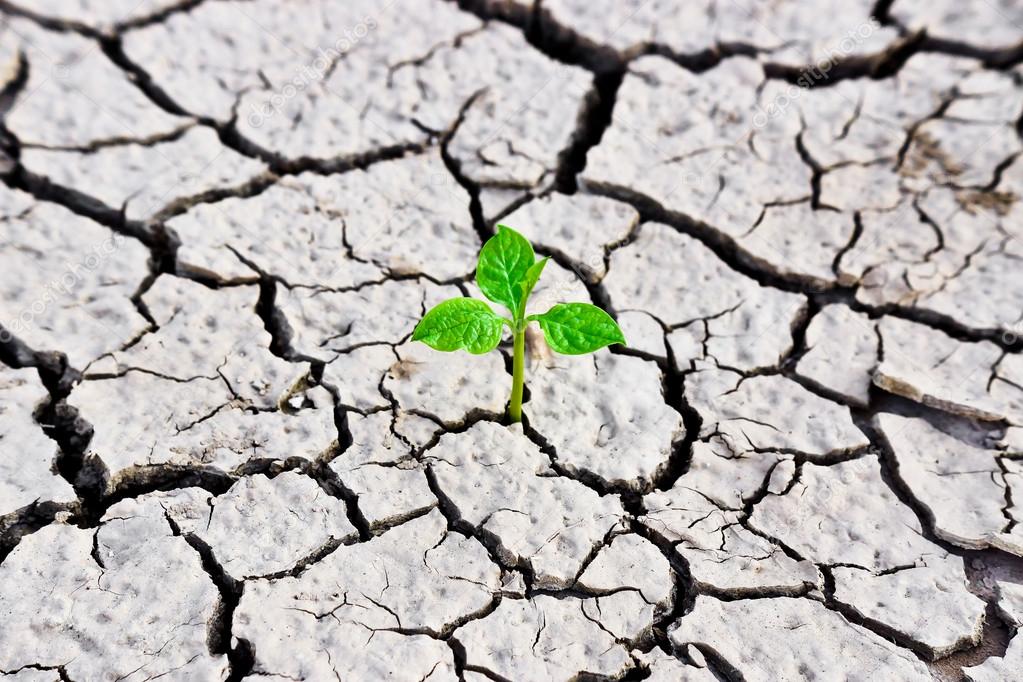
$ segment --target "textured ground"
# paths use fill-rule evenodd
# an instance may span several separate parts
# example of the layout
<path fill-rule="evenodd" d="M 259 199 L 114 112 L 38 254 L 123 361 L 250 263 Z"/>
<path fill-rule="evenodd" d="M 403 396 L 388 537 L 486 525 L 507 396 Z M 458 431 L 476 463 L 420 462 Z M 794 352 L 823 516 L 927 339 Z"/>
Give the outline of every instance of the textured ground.
<path fill-rule="evenodd" d="M 372 0 L 0 0 L 0 678 L 3 682 L 225 680 L 1017 680 L 1023 667 L 1023 3 L 1016 0 L 696 0 Z M 408 340 L 422 311 L 449 296 L 473 293 L 474 256 L 499 219 L 518 228 L 552 258 L 536 302 L 590 300 L 617 316 L 631 345 L 587 357 L 556 357 L 533 338 L 525 428 L 504 425 L 510 353 L 441 355 Z"/>

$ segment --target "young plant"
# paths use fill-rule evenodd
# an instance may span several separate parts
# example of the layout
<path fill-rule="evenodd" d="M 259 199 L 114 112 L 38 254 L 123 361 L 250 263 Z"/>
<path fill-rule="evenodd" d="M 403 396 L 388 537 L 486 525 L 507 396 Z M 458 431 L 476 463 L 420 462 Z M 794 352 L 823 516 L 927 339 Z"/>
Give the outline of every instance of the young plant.
<path fill-rule="evenodd" d="M 538 322 L 551 349 L 561 354 L 574 355 L 589 353 L 612 344 L 626 344 L 625 339 L 617 323 L 602 309 L 586 303 L 559 303 L 543 314 L 526 316 L 527 302 L 549 258 L 537 261 L 532 246 L 526 238 L 504 225 L 499 225 L 497 234 L 487 241 L 480 252 L 476 272 L 476 281 L 484 295 L 492 301 L 503 305 L 511 314 L 511 319 L 497 315 L 486 302 L 466 297 L 455 298 L 443 302 L 431 309 L 416 326 L 411 340 L 422 342 L 437 350 L 448 352 L 464 349 L 473 354 L 483 354 L 495 349 L 501 341 L 505 325 L 510 329 L 513 340 L 513 373 L 509 415 L 512 422 L 521 421 L 524 373 L 526 327 L 533 321 Z"/>

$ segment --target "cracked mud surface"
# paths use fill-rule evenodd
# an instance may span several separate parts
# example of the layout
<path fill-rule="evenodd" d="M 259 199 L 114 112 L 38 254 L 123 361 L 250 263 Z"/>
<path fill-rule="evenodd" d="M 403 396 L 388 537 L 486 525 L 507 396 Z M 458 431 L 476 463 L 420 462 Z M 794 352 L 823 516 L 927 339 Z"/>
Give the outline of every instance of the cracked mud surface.
<path fill-rule="evenodd" d="M 1017 680 L 1023 662 L 1023 6 L 1011 0 L 835 2 L 516 0 L 289 2 L 282 0 L 0 0 L 0 678 L 5 682 L 189 680 L 695 680 Z M 472 294 L 476 253 L 500 220 L 516 227 L 552 260 L 534 294 L 538 311 L 558 301 L 591 301 L 616 316 L 630 343 L 586 357 L 557 356 L 531 335 L 524 425 L 506 424 L 511 348 L 480 357 L 439 353 L 409 341 L 416 320 L 441 299 Z"/>

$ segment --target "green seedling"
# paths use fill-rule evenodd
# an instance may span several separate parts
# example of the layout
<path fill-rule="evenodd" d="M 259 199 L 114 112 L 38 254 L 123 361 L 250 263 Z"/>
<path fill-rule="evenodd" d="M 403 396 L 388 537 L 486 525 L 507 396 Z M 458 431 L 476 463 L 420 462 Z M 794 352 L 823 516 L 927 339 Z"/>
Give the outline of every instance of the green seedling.
<path fill-rule="evenodd" d="M 443 302 L 431 309 L 416 326 L 411 340 L 422 342 L 437 350 L 448 352 L 464 349 L 472 354 L 483 354 L 494 350 L 502 340 L 505 325 L 511 331 L 513 342 L 513 374 L 509 413 L 512 422 L 521 422 L 525 353 L 525 332 L 529 322 L 538 321 L 550 349 L 565 355 L 587 354 L 612 344 L 626 344 L 623 333 L 613 318 L 600 308 L 587 303 L 559 303 L 543 314 L 526 315 L 527 302 L 549 258 L 537 261 L 532 246 L 526 238 L 504 225 L 499 225 L 497 234 L 488 240 L 480 251 L 476 273 L 477 284 L 487 298 L 511 311 L 511 318 L 499 316 L 486 302 L 466 297 L 455 298 Z"/>

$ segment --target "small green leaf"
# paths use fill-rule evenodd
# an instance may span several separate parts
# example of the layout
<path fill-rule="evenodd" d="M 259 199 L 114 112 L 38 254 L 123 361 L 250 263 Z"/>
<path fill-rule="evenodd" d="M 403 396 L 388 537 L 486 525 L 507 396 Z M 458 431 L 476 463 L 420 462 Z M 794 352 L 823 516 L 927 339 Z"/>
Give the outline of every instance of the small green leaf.
<path fill-rule="evenodd" d="M 625 345 L 626 341 L 621 330 L 615 321 L 603 310 L 593 305 L 584 303 L 556 304 L 544 314 L 529 317 L 539 322 L 549 346 L 558 353 L 569 355 L 585 354 L 615 343 Z"/>
<path fill-rule="evenodd" d="M 526 273 L 524 280 L 520 284 L 523 293 L 518 312 L 519 318 L 524 315 L 526 301 L 532 292 L 540 277 L 544 268 L 549 260 L 549 257 L 545 257 L 531 266 Z"/>
<path fill-rule="evenodd" d="M 412 341 L 421 341 L 437 350 L 449 352 L 464 349 L 473 354 L 482 354 L 493 350 L 500 342 L 504 325 L 507 321 L 494 313 L 490 306 L 482 301 L 469 298 L 456 298 L 442 302 L 430 310 L 417 325 L 412 336 Z"/>
<path fill-rule="evenodd" d="M 498 233 L 487 241 L 480 252 L 476 273 L 476 280 L 481 290 L 488 299 L 502 304 L 515 314 L 519 312 L 524 292 L 520 286 L 535 261 L 535 255 L 531 245 L 523 236 L 504 225 L 499 225 Z"/>

